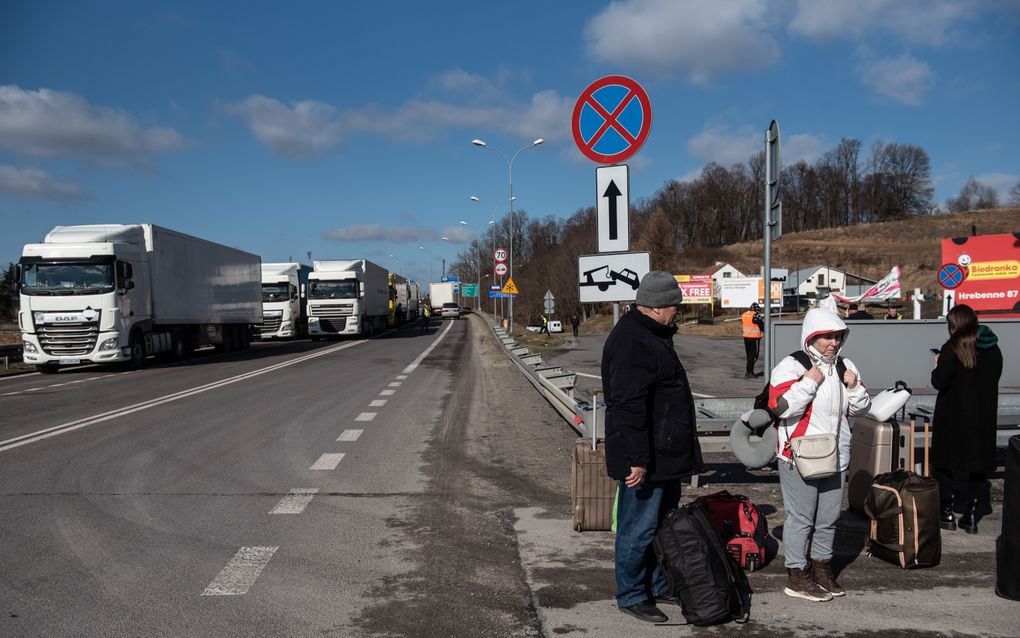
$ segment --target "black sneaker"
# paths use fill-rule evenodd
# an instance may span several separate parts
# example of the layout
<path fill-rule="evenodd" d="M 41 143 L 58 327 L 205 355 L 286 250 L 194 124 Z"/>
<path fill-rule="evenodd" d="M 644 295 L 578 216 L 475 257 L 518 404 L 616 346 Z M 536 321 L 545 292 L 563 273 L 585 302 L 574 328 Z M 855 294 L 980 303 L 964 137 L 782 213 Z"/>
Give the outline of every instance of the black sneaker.
<path fill-rule="evenodd" d="M 660 623 L 668 621 L 668 617 L 662 612 L 652 602 L 644 601 L 628 607 L 619 607 L 620 611 L 645 622 Z"/>

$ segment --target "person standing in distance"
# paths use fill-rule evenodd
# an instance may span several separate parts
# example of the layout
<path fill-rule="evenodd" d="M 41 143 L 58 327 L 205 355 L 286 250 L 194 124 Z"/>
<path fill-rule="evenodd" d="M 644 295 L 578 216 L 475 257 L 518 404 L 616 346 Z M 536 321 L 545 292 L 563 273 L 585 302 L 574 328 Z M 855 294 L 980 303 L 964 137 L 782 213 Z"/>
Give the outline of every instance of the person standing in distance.
<path fill-rule="evenodd" d="M 573 333 L 573 337 L 576 338 L 579 336 L 579 325 L 580 321 L 577 315 L 573 315 L 570 320 L 570 325 L 571 323 Z"/>
<path fill-rule="evenodd" d="M 686 373 L 674 349 L 673 336 L 677 330 L 674 324 L 682 294 L 674 277 L 667 272 L 653 271 L 644 276 L 637 291 L 635 305 L 623 315 L 606 340 L 601 365 L 606 410 L 605 439 L 607 474 L 619 482 L 615 555 L 616 601 L 621 611 L 646 622 L 666 622 L 668 618 L 655 603 L 678 604 L 678 599 L 670 594 L 662 569 L 657 564 L 651 542 L 665 514 L 679 503 L 682 478 L 702 472 L 702 456 L 696 430 L 695 405 Z"/>
<path fill-rule="evenodd" d="M 764 320 L 760 312 L 760 305 L 755 301 L 741 316 L 742 337 L 744 341 L 746 360 L 745 378 L 754 378 L 759 375 L 754 374 L 754 366 L 759 355 L 760 343 L 764 333 Z"/>
<path fill-rule="evenodd" d="M 931 374 L 931 384 L 938 391 L 933 418 L 933 435 L 931 447 L 932 474 L 939 483 L 940 507 L 940 528 L 950 530 L 956 529 L 953 502 L 953 470 L 968 474 L 969 498 L 959 524 L 968 533 L 977 534 L 978 499 L 987 484 L 987 475 L 996 471 L 996 448 L 998 387 L 1003 365 L 1003 356 L 997 344 L 998 338 L 986 325 L 979 325 L 977 316 L 971 307 L 962 304 L 954 307 L 947 313 L 947 325 L 950 336 L 935 358 L 935 367 Z"/>

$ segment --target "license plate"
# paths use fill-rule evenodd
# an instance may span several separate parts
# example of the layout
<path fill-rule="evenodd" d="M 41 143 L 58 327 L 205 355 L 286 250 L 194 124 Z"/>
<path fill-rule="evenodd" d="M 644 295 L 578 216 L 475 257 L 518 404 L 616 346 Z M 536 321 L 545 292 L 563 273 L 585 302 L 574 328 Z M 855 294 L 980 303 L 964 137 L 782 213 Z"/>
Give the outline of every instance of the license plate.
<path fill-rule="evenodd" d="M 58 363 L 61 365 L 69 365 L 80 364 L 81 360 L 77 358 L 60 358 Z"/>

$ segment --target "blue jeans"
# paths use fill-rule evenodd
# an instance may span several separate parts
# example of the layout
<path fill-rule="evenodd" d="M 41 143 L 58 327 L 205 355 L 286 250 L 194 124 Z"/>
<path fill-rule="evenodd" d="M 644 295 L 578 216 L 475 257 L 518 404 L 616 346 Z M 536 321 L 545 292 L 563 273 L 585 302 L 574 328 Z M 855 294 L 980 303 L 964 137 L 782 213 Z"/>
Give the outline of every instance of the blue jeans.
<path fill-rule="evenodd" d="M 658 482 L 647 482 L 636 488 L 628 488 L 620 480 L 617 513 L 617 533 L 615 545 L 615 571 L 617 590 L 616 600 L 619 607 L 628 607 L 668 593 L 668 585 L 655 557 L 651 543 L 659 524 L 666 512 L 677 506 L 681 491 L 681 481 L 678 479 Z"/>

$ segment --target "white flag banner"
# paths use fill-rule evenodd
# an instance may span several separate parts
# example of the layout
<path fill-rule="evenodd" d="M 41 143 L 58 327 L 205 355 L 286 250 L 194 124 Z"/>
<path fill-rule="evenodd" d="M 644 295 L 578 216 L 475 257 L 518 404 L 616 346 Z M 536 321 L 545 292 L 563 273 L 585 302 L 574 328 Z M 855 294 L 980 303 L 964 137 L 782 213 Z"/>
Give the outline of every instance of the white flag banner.
<path fill-rule="evenodd" d="M 894 265 L 890 273 L 867 290 L 863 294 L 853 297 L 846 297 L 834 293 L 830 295 L 837 300 L 844 303 L 863 302 L 878 302 L 900 297 L 900 268 Z"/>

